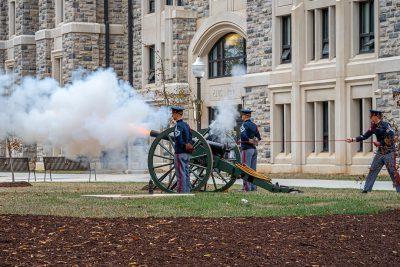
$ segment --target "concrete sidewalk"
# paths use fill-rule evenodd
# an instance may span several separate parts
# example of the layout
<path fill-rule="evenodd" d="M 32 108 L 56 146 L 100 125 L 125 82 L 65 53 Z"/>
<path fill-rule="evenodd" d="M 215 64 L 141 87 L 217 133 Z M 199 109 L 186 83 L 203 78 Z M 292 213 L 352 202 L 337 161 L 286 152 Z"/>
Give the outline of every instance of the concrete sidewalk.
<path fill-rule="evenodd" d="M 273 183 L 277 182 L 282 185 L 293 187 L 303 187 L 337 189 L 362 189 L 363 184 L 355 181 L 347 180 L 299 179 L 273 179 Z M 97 182 L 143 182 L 147 183 L 149 180 L 149 174 L 145 173 L 136 173 L 132 174 L 97 174 Z M 52 174 L 53 182 L 89 182 L 89 174 Z M 381 190 L 394 191 L 391 181 L 377 181 L 374 186 L 374 190 Z M 0 182 L 11 182 L 11 173 L 0 173 Z M 17 181 L 27 181 L 28 177 L 28 173 L 17 173 L 15 175 Z M 44 182 L 44 174 L 42 173 L 37 174 L 37 182 Z M 49 182 L 51 180 L 48 174 L 45 181 Z M 91 181 L 94 182 L 94 176 L 92 173 Z M 243 182 L 239 180 L 235 184 L 240 184 Z M 32 176 L 30 182 L 34 182 Z"/>

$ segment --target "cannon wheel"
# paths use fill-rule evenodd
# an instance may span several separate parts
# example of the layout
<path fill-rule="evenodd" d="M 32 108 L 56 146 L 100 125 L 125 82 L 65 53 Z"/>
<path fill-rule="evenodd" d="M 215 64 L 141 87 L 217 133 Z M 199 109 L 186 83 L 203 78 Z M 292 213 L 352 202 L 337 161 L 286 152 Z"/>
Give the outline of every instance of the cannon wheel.
<path fill-rule="evenodd" d="M 235 182 L 237 178 L 232 174 L 220 170 L 214 166 L 211 173 L 208 182 L 199 191 L 206 192 L 222 192 L 228 190 Z M 236 144 L 231 150 L 230 157 L 223 159 L 234 163 L 241 163 L 241 155 L 239 147 Z M 209 129 L 202 129 L 201 133 L 206 140 L 209 135 Z M 226 138 L 232 138 L 232 143 L 235 143 L 235 138 L 231 136 Z"/>
<path fill-rule="evenodd" d="M 177 181 L 176 172 L 174 164 L 174 142 L 172 137 L 174 130 L 174 126 L 160 133 L 153 142 L 149 150 L 148 159 L 148 167 L 151 178 L 157 187 L 166 192 L 173 193 L 178 191 Z M 213 164 L 213 157 L 211 149 L 202 135 L 196 131 L 192 130 L 192 137 L 194 141 L 195 152 L 190 155 L 189 170 L 192 187 L 192 191 L 198 191 L 203 188 L 210 176 Z"/>

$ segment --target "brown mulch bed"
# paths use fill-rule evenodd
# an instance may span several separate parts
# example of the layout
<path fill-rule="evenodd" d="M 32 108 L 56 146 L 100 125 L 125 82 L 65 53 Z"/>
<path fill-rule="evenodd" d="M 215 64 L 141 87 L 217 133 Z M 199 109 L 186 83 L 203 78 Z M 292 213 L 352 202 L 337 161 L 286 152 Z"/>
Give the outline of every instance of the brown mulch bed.
<path fill-rule="evenodd" d="M 400 261 L 400 210 L 386 212 L 376 215 L 339 215 L 319 217 L 223 218 L 208 219 L 200 218 L 145 218 L 111 219 L 79 218 L 40 216 L 0 215 L 0 265 L 23 265 L 27 266 L 47 264 L 52 265 L 106 265 L 127 264 L 152 266 L 177 265 L 203 266 L 224 265 L 252 266 L 267 265 L 338 265 L 342 266 L 355 265 L 377 265 L 396 266 Z"/>
<path fill-rule="evenodd" d="M 21 181 L 23 182 L 2 182 L 0 183 L 0 187 L 28 187 L 33 185 L 27 182 Z"/>

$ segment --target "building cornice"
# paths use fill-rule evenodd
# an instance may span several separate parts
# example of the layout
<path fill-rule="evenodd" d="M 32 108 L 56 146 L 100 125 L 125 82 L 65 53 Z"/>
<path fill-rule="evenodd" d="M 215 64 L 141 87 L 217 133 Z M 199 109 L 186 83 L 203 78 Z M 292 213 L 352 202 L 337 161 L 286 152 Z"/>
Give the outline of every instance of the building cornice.
<path fill-rule="evenodd" d="M 400 56 L 397 56 L 393 57 L 381 58 L 377 59 L 375 66 L 375 73 L 379 74 L 380 73 L 395 72 L 399 72 L 400 70 Z"/>
<path fill-rule="evenodd" d="M 17 35 L 19 36 L 14 36 L 10 39 L 6 41 L 2 41 L 5 43 L 5 49 L 11 48 L 15 46 L 22 45 L 34 45 L 36 44 L 34 35 Z"/>
<path fill-rule="evenodd" d="M 37 41 L 45 39 L 51 39 L 59 37 L 64 34 L 77 33 L 100 34 L 105 34 L 105 24 L 92 23 L 74 22 L 62 24 L 58 27 L 53 29 L 46 29 L 36 32 L 35 36 L 35 40 Z M 124 35 L 124 26 L 120 24 L 110 24 L 110 35 Z"/>

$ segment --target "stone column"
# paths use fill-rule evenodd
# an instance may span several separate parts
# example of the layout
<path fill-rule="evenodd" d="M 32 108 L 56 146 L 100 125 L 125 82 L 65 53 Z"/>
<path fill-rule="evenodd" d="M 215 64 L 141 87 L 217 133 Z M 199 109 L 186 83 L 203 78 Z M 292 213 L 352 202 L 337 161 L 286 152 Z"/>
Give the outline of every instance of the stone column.
<path fill-rule="evenodd" d="M 38 4 L 38 0 L 21 0 L 16 2 L 16 36 L 22 35 L 26 36 L 22 40 L 22 44 L 14 46 L 15 73 L 21 77 L 28 75 L 35 75 L 36 71 L 36 48 L 34 39 L 34 35 L 38 28 L 38 19 L 39 15 Z"/>
<path fill-rule="evenodd" d="M 301 110 L 302 96 L 300 84 L 301 78 L 301 73 L 305 60 L 305 42 L 304 27 L 305 23 L 304 8 L 304 3 L 300 1 L 294 1 L 294 5 L 292 11 L 292 22 L 291 20 L 292 28 L 292 103 L 292 116 L 291 120 L 292 124 L 292 135 L 291 133 L 292 140 L 303 140 L 302 135 L 303 119 L 301 116 Z M 302 172 L 302 164 L 304 164 L 303 144 L 299 142 L 291 143 L 293 172 Z"/>
<path fill-rule="evenodd" d="M 62 35 L 63 53 L 62 64 L 64 68 L 63 71 L 63 83 L 65 84 L 71 81 L 72 73 L 79 68 L 82 68 L 90 70 L 95 70 L 100 66 L 99 51 L 99 33 L 76 32 L 72 32 Z M 88 23 L 97 23 L 96 1 L 85 1 L 71 0 L 69 1 L 65 1 L 65 23 L 75 22 Z"/>
<path fill-rule="evenodd" d="M 351 38 L 350 33 L 351 31 L 350 26 L 351 24 L 349 20 L 351 11 L 350 2 L 343 0 L 338 0 L 336 6 L 336 71 L 335 116 L 335 139 L 345 139 L 347 136 L 348 120 L 348 116 L 346 108 L 348 102 L 345 78 L 346 76 L 346 65 L 350 56 Z M 347 172 L 346 164 L 351 164 L 351 155 L 350 151 L 351 147 L 344 142 L 335 142 L 335 153 L 337 169 L 336 172 Z"/>

